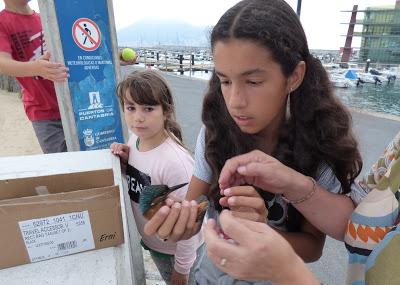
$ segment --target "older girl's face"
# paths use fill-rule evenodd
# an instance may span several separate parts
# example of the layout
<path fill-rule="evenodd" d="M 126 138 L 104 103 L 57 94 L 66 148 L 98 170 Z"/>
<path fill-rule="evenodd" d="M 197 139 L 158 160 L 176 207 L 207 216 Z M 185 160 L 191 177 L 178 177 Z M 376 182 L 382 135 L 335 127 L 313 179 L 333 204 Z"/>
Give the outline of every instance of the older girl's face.
<path fill-rule="evenodd" d="M 219 41 L 215 44 L 213 54 L 215 67 L 215 71 L 220 80 L 223 97 L 228 110 L 232 118 L 244 133 L 255 134 L 259 133 L 267 136 L 276 134 L 284 118 L 286 109 L 286 99 L 290 89 L 287 78 L 283 74 L 279 64 L 274 61 L 269 51 L 265 48 L 258 45 L 251 41 L 234 39 L 227 41 Z"/>

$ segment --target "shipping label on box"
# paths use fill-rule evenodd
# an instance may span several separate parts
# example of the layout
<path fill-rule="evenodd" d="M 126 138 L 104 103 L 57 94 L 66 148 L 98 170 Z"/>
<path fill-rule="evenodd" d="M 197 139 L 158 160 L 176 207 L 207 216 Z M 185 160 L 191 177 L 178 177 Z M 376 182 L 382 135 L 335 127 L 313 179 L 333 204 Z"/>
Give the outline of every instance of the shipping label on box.
<path fill-rule="evenodd" d="M 119 185 L 114 184 L 113 169 L 91 171 L 24 178 L 0 180 L 0 269 L 22 264 L 40 261 L 90 250 L 116 246 L 124 242 Z"/>
<path fill-rule="evenodd" d="M 95 247 L 88 211 L 76 212 L 60 215 L 22 221 L 18 222 L 23 239 L 29 255 L 30 261 L 34 262 L 67 255 L 84 251 L 94 249 Z"/>

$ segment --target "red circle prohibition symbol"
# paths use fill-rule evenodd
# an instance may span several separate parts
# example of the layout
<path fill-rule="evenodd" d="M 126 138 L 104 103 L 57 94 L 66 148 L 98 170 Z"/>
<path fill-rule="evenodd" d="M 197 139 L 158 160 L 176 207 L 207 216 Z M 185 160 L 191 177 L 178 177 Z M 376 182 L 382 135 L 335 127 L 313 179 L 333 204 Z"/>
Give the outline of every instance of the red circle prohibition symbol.
<path fill-rule="evenodd" d="M 101 33 L 99 28 L 95 22 L 87 18 L 78 18 L 74 23 L 72 27 L 72 36 L 76 44 L 82 49 L 86 51 L 93 51 L 97 49 L 100 45 L 101 41 Z M 86 42 L 87 40 L 89 44 L 90 43 L 94 45 L 92 47 L 84 45 L 84 41 L 82 44 L 77 37 L 78 34 L 83 34 L 86 38 Z M 85 24 L 88 23 L 96 30 L 98 36 L 97 40 L 96 38 L 92 36 L 92 32 L 90 32 L 86 26 L 86 29 L 83 25 Z"/>

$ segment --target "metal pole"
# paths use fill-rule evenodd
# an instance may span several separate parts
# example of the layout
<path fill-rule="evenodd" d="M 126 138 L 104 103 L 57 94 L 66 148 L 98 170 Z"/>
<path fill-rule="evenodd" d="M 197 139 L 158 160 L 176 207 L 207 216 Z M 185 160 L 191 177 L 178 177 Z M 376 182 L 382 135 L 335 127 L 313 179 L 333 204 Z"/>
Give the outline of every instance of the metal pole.
<path fill-rule="evenodd" d="M 167 51 L 165 51 L 165 71 L 168 71 L 168 65 L 167 67 L 168 63 L 167 56 Z"/>
<path fill-rule="evenodd" d="M 184 74 L 183 63 L 183 54 L 180 54 L 179 57 L 180 74 L 182 75 Z"/>
<path fill-rule="evenodd" d="M 297 3 L 297 14 L 299 18 L 300 16 L 301 10 L 302 0 L 298 0 Z"/>

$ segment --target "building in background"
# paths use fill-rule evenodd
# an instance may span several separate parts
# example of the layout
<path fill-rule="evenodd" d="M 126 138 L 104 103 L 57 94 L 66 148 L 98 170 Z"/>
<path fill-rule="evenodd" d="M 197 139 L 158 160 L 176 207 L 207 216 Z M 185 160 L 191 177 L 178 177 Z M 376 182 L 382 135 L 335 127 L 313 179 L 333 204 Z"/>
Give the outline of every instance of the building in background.
<path fill-rule="evenodd" d="M 400 0 L 396 0 L 395 5 L 390 7 L 369 7 L 364 10 L 358 10 L 356 4 L 351 11 L 343 11 L 352 13 L 350 23 L 347 23 L 349 27 L 343 52 L 341 62 L 348 62 L 352 51 L 351 43 L 352 37 L 361 37 L 361 44 L 357 61 L 361 62 L 365 62 L 370 58 L 371 63 L 388 64 L 400 64 Z M 362 25 L 362 32 L 354 32 L 354 25 Z M 363 13 L 363 17 L 361 21 L 356 18 L 357 13 Z"/>

